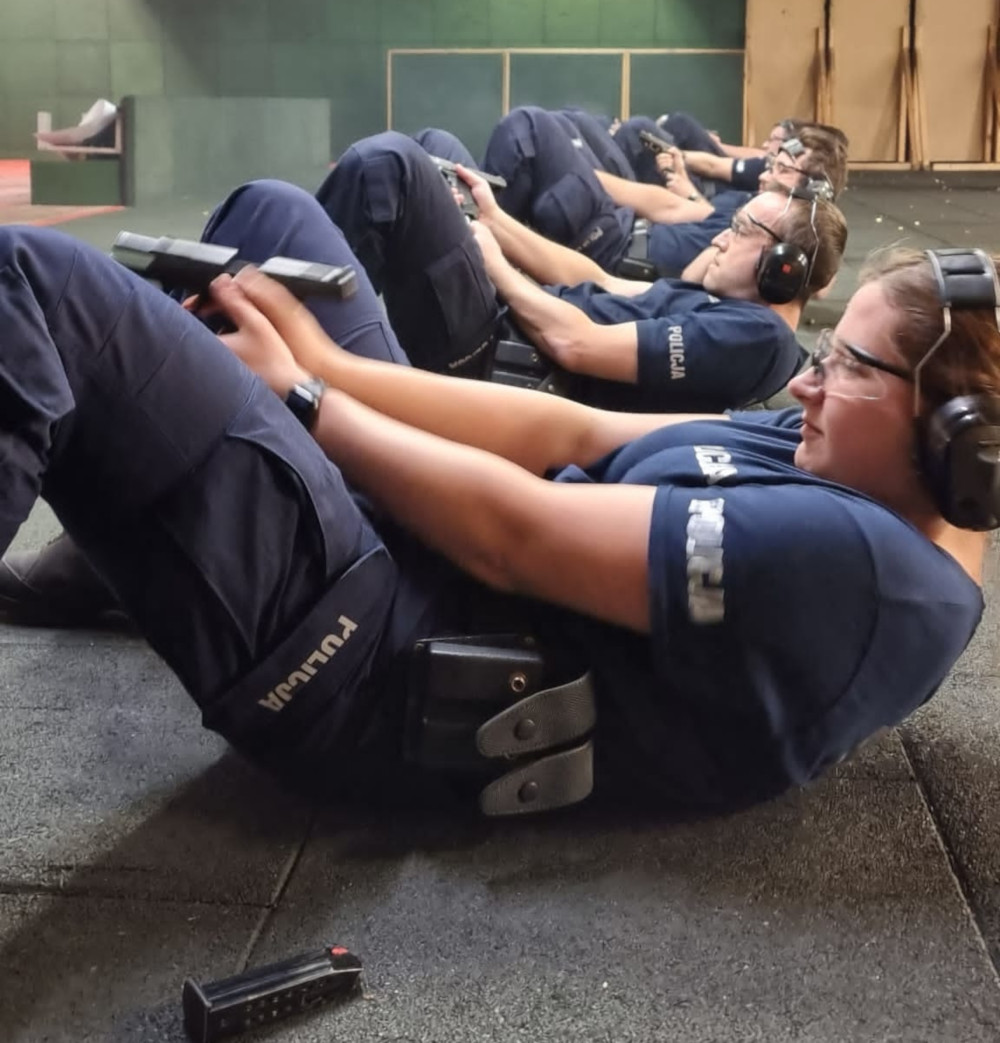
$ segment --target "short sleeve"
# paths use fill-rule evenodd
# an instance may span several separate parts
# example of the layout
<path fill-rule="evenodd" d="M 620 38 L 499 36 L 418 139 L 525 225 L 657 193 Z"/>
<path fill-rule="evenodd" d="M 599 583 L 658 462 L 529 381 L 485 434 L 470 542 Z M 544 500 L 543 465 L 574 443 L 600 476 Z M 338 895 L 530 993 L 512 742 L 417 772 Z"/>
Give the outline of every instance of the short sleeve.
<path fill-rule="evenodd" d="M 766 160 L 762 158 L 748 158 L 734 160 L 731 175 L 731 182 L 732 188 L 750 192 L 757 192 L 759 185 L 759 178 L 766 168 Z"/>
<path fill-rule="evenodd" d="M 657 491 L 649 547 L 652 645 L 656 674 L 696 703 L 697 713 L 722 716 L 714 723 L 723 748 L 744 743 L 772 748 L 791 742 L 842 696 L 859 668 L 877 621 L 876 576 L 867 541 L 834 489 L 789 485 L 747 485 L 701 489 L 665 486 Z M 813 765 L 786 764 L 782 771 L 790 778 L 809 778 Z M 777 751 L 776 764 L 794 756 Z"/>
<path fill-rule="evenodd" d="M 719 301 L 698 309 L 637 322 L 638 352 L 638 384 L 658 395 L 665 407 L 694 399 L 716 402 L 719 408 L 737 407 L 769 397 L 786 384 L 801 364 L 802 351 L 791 332 L 766 308 Z"/>

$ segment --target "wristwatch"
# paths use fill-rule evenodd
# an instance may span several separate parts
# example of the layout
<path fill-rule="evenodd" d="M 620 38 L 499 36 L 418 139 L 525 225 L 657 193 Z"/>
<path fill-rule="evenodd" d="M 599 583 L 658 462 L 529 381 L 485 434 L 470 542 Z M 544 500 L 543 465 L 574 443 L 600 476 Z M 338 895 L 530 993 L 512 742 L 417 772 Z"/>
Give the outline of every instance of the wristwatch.
<path fill-rule="evenodd" d="M 321 398 L 327 386 L 321 379 L 312 377 L 292 386 L 285 399 L 285 404 L 304 426 L 311 433 L 319 413 Z"/>

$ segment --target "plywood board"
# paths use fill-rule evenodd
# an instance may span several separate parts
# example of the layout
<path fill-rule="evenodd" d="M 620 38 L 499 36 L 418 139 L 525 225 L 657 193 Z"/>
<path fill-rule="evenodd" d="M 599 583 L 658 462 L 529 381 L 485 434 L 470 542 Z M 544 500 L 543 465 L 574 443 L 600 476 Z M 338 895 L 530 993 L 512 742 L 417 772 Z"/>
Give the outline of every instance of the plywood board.
<path fill-rule="evenodd" d="M 774 124 L 785 118 L 817 119 L 819 114 L 816 93 L 816 40 L 824 25 L 824 0 L 747 0 L 746 30 L 747 76 L 746 90 L 748 115 L 746 131 L 748 144 L 759 145 Z"/>
<path fill-rule="evenodd" d="M 920 65 L 927 126 L 926 158 L 933 162 L 970 162 L 987 158 L 984 130 L 986 125 L 984 73 L 989 25 L 996 25 L 997 0 L 916 0 L 916 36 L 918 59 Z"/>
<path fill-rule="evenodd" d="M 830 10 L 830 44 L 834 58 L 834 74 L 832 87 L 833 119 L 850 137 L 850 159 L 861 161 L 896 161 L 897 155 L 898 129 L 902 104 L 900 58 L 902 31 L 910 21 L 910 0 L 832 0 Z"/>

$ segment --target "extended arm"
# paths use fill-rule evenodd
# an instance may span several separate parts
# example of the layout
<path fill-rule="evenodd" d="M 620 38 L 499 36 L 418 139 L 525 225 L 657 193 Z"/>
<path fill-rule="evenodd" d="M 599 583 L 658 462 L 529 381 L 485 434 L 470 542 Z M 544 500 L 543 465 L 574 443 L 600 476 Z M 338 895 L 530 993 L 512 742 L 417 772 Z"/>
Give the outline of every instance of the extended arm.
<path fill-rule="evenodd" d="M 281 394 L 311 373 L 382 414 L 438 436 L 497 454 L 536 474 L 570 463 L 585 467 L 613 449 L 660 427 L 697 418 L 694 414 L 636 414 L 595 409 L 564 398 L 491 383 L 456 378 L 355 356 L 334 345 L 308 311 L 278 284 L 249 270 L 235 282 L 224 279 L 213 285 L 212 294 L 240 329 L 222 339 Z"/>
<path fill-rule="evenodd" d="M 657 425 L 654 418 L 607 414 L 534 392 L 492 386 L 349 356 L 327 339 L 310 315 L 281 288 L 262 277 L 241 276 L 240 285 L 225 279 L 213 286 L 213 297 L 237 323 L 237 332 L 222 338 L 281 394 L 303 377 L 306 359 L 310 370 L 341 384 L 324 392 L 313 434 L 318 443 L 351 484 L 426 543 L 479 580 L 499 590 L 541 599 L 642 633 L 649 630 L 648 551 L 655 487 L 547 482 L 493 451 L 506 445 L 513 455 L 538 466 L 553 450 L 528 446 L 514 430 L 524 426 L 531 441 L 569 436 L 564 453 L 571 457 L 579 445 L 582 463 L 614 447 L 621 433 L 636 435 Z M 282 336 L 296 344 L 297 361 Z M 421 422 L 432 430 L 422 430 L 406 420 Z M 273 323 L 254 302 L 269 310 Z"/>
<path fill-rule="evenodd" d="M 629 181 L 600 171 L 595 171 L 598 180 L 616 203 L 632 208 L 639 216 L 661 223 L 682 223 L 702 220 L 713 212 L 711 204 L 704 200 L 693 201 L 679 196 L 665 187 Z"/>
<path fill-rule="evenodd" d="M 711 153 L 696 151 L 684 151 L 682 154 L 684 163 L 688 170 L 701 176 L 724 181 L 731 181 L 734 159 L 730 157 L 721 157 Z"/>
<path fill-rule="evenodd" d="M 585 282 L 593 282 L 612 292 L 627 295 L 635 295 L 649 288 L 650 283 L 619 278 L 608 273 L 585 255 L 548 239 L 525 226 L 502 210 L 496 202 L 489 184 L 470 170 L 460 166 L 457 171 L 471 187 L 479 210 L 479 219 L 493 234 L 508 261 L 540 283 L 573 285 Z"/>
<path fill-rule="evenodd" d="M 502 298 L 507 302 L 522 329 L 540 350 L 568 371 L 598 378 L 633 383 L 637 380 L 638 362 L 638 335 L 635 323 L 604 325 L 595 323 L 579 308 L 547 292 L 533 283 L 507 261 L 489 229 L 477 222 L 472 227 L 482 251 L 487 272 Z"/>
<path fill-rule="evenodd" d="M 722 143 L 721 147 L 728 157 L 735 159 L 742 159 L 759 158 L 765 155 L 766 151 L 760 147 L 729 145 Z"/>
<path fill-rule="evenodd" d="M 540 599 L 642 632 L 649 629 L 647 550 L 655 487 L 550 483 L 493 454 L 422 432 L 379 413 L 340 392 L 326 391 L 314 437 L 350 482 L 419 538 L 479 580 L 499 590 Z"/>

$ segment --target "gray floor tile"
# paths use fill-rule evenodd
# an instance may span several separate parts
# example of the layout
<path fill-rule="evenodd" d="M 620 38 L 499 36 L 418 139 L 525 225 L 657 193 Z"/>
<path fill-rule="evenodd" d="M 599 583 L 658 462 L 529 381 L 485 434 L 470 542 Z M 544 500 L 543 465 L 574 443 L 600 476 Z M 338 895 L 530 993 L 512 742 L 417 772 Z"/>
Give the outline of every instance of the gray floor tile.
<path fill-rule="evenodd" d="M 235 973 L 262 916 L 259 910 L 238 907 L 132 902 L 45 896 L 0 896 L 0 1037 L 7 1043 L 186 1043 L 180 1001 L 183 978 L 190 976 L 204 982 Z"/>
<path fill-rule="evenodd" d="M 978 635 L 939 695 L 903 728 L 874 740 L 823 782 L 771 805 L 717 821 L 684 824 L 598 807 L 562 817 L 504 824 L 463 821 L 426 813 L 329 812 L 312 834 L 310 812 L 201 733 L 195 708 L 154 657 L 129 636 L 106 632 L 57 633 L 0 628 L 0 702 L 8 721 L 0 746 L 0 1041 L 181 1041 L 178 990 L 187 973 L 211 979 L 234 972 L 248 950 L 255 965 L 335 941 L 352 946 L 367 962 L 366 998 L 267 1035 L 272 1040 L 510 1040 L 915 1041 L 959 1043 L 1000 1039 L 1000 989 L 989 953 L 1000 963 L 1000 661 L 996 611 L 991 604 Z M 954 180 L 914 177 L 883 186 L 860 176 L 842 202 L 852 230 L 846 263 L 828 299 L 810 304 L 802 341 L 838 319 L 867 250 L 906 236 L 912 245 L 1000 243 L 1000 195 L 992 186 L 957 191 Z M 154 234 L 197 235 L 209 206 L 189 203 L 75 221 L 65 229 L 105 248 L 119 227 Z M 39 546 L 57 527 L 51 514 L 40 508 L 17 536 L 21 546 Z M 985 583 L 988 603 L 1000 590 L 1000 558 L 993 551 Z"/>
<path fill-rule="evenodd" d="M 965 908 L 918 791 L 909 783 L 831 782 L 725 821 L 678 825 L 619 814 L 488 826 L 406 819 L 375 823 L 333 815 L 312 840 L 261 946 L 261 956 L 275 957 L 328 939 L 350 946 L 366 959 L 369 1002 L 351 1006 L 296 1038 L 321 1041 L 334 1028 L 343 1038 L 429 1040 L 461 1039 L 766 1040 L 994 1040 L 1000 1032 L 1000 997 L 991 965 Z"/>
<path fill-rule="evenodd" d="M 0 734 L 0 788 L 6 796 L 0 807 L 0 888 L 28 888 L 189 900 L 267 903 L 304 835 L 310 812 L 264 777 L 225 752 L 223 742 L 201 729 L 195 706 L 157 658 L 137 639 L 96 633 L 71 636 L 36 630 L 25 642 L 11 639 L 18 632 L 6 627 L 0 683 L 0 706 L 6 725 Z"/>
<path fill-rule="evenodd" d="M 1000 712 L 1000 676 L 984 677 L 975 673 L 955 672 L 932 702 L 904 726 L 905 745 L 939 826 L 943 840 L 956 864 L 956 871 L 968 895 L 994 960 L 1000 965 Z"/>

